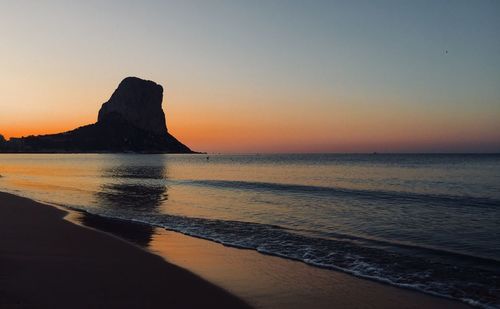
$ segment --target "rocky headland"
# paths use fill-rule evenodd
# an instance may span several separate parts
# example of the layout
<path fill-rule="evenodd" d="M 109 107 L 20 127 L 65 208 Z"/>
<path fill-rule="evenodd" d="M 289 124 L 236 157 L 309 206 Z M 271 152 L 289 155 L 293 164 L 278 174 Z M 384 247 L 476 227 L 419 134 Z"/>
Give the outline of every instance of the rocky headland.
<path fill-rule="evenodd" d="M 162 108 L 163 92 L 163 87 L 155 82 L 134 77 L 127 77 L 121 82 L 108 101 L 104 103 L 99 111 L 97 122 L 68 131 L 63 133 L 12 138 L 6 142 L 2 137 L 0 141 L 0 152 L 47 152 L 52 153 L 83 152 L 132 152 L 155 153 L 190 153 L 194 152 L 178 140 L 168 132 L 164 112 Z"/>

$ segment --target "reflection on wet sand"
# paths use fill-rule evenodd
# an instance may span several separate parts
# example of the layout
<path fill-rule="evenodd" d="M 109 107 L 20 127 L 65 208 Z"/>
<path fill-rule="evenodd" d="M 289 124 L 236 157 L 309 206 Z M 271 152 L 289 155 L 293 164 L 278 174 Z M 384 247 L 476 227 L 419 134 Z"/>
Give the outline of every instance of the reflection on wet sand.
<path fill-rule="evenodd" d="M 163 257 L 168 261 L 189 270 L 239 296 L 257 308 L 290 309 L 313 308 L 416 308 L 468 308 L 465 304 L 390 286 L 380 283 L 367 280 L 362 280 L 343 273 L 309 266 L 304 263 L 274 256 L 264 255 L 252 250 L 244 250 L 224 246 L 220 244 L 157 228 L 148 247 L 149 250 Z"/>
<path fill-rule="evenodd" d="M 68 220 L 76 222 L 79 224 L 112 234 L 143 247 L 147 247 L 151 241 L 155 230 L 155 228 L 148 225 L 136 223 L 127 222 L 116 219 L 107 218 L 83 212 L 73 216 Z"/>

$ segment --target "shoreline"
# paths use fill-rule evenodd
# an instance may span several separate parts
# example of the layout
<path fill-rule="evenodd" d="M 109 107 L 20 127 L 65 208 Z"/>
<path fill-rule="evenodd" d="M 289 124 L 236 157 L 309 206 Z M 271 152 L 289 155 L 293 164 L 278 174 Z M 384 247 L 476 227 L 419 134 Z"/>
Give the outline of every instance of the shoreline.
<path fill-rule="evenodd" d="M 245 308 L 250 304 L 258 308 L 305 308 L 314 303 L 316 308 L 329 308 L 333 302 L 342 307 L 371 308 L 397 307 L 414 308 L 426 307 L 435 308 L 469 308 L 464 303 L 415 291 L 355 277 L 346 273 L 313 267 L 300 262 L 262 254 L 253 251 L 224 246 L 210 241 L 159 228 L 153 228 L 137 224 L 132 224 L 70 210 L 64 210 L 56 206 L 44 204 L 12 194 L 0 192 L 0 220 L 5 221 L 5 200 L 12 207 L 20 204 L 24 212 L 13 219 L 18 221 L 41 212 L 44 217 L 28 220 L 43 229 L 50 223 L 50 229 L 57 229 L 64 225 L 66 230 L 71 230 L 70 234 L 86 234 L 102 241 L 118 243 L 127 249 L 119 255 L 126 259 L 141 252 L 143 260 L 157 260 L 154 269 L 162 271 L 168 278 L 172 278 L 172 272 L 184 278 L 187 282 L 184 288 L 174 284 L 179 291 L 173 293 L 179 295 L 188 293 L 204 294 L 213 289 L 218 291 L 217 296 L 201 302 L 223 308 L 226 302 L 233 302 L 228 306 Z M 142 295 L 141 308 L 146 301 L 155 307 L 168 300 L 169 307 L 186 307 L 193 306 L 180 300 L 173 302 L 168 297 L 169 291 L 153 296 L 158 298 L 154 304 L 148 293 Z M 4 285 L 0 283 L 0 305 L 10 305 L 14 308 L 33 308 L 22 303 L 26 300 L 20 297 L 9 300 L 6 296 Z M 102 250 L 93 243 L 85 243 L 85 255 Z M 113 307 L 113 296 L 101 294 L 104 299 L 94 299 L 96 305 L 101 301 L 112 301 L 107 307 Z M 82 289 L 87 281 L 77 277 L 70 279 Z M 18 244 L 22 241 L 18 234 L 10 232 L 10 241 Z M 152 283 L 162 278 L 141 278 Z M 3 245 L 0 259 L 5 260 L 5 245 Z M 0 232 L 5 235 L 6 225 L 2 223 Z M 18 228 L 24 222 L 14 222 L 10 222 Z M 71 267 L 83 267 L 74 262 Z M 32 271 L 36 271 L 36 265 L 31 265 Z M 104 262 L 95 260 L 96 266 Z M 0 277 L 5 278 L 4 273 L 0 270 Z M 72 255 L 74 259 L 81 258 L 77 255 Z M 31 234 L 26 226 L 25 233 Z M 140 296 L 136 295 L 135 300 L 139 301 Z M 43 248 L 42 252 L 47 253 L 47 248 Z M 57 307 L 64 304 L 51 304 Z M 148 238 L 144 239 L 143 234 L 147 234 Z M 149 289 L 158 289 L 152 285 Z M 7 276 L 7 281 L 14 279 Z M 140 230 L 147 227 L 148 231 Z M 20 307 L 16 302 L 21 302 Z"/>
<path fill-rule="evenodd" d="M 304 262 L 261 253 L 254 250 L 228 246 L 201 238 L 184 234 L 159 227 L 153 227 L 153 233 L 148 225 L 94 215 L 84 212 L 75 211 L 70 221 L 126 239 L 162 257 L 167 261 L 186 269 L 220 286 L 245 300 L 256 308 L 290 309 L 288 308 L 332 308 L 332 304 L 339 308 L 472 308 L 468 304 L 441 296 L 428 294 L 416 290 L 391 285 L 377 281 L 354 276 L 348 273 L 309 265 Z M 142 243 L 144 239 L 137 237 L 143 230 L 151 237 L 146 246 Z M 132 225 L 136 229 L 134 233 L 128 233 Z"/>
<path fill-rule="evenodd" d="M 247 303 L 219 287 L 184 269 L 170 263 L 165 262 L 162 258 L 105 233 L 82 227 L 63 219 L 67 212 L 32 200 L 7 193 L 0 192 L 0 266 L 0 307 L 5 308 L 155 308 L 163 307 L 174 308 L 251 308 Z"/>

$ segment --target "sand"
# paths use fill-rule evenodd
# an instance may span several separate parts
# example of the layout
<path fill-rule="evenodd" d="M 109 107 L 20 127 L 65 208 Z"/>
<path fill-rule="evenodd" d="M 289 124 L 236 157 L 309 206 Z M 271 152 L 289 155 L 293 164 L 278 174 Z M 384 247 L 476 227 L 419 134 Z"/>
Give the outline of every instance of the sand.
<path fill-rule="evenodd" d="M 6 193 L 0 193 L 0 308 L 7 308 L 248 308 L 246 303 L 222 289 L 181 268 L 166 262 L 160 257 L 110 235 L 82 227 L 62 219 L 66 213 L 56 208 Z"/>

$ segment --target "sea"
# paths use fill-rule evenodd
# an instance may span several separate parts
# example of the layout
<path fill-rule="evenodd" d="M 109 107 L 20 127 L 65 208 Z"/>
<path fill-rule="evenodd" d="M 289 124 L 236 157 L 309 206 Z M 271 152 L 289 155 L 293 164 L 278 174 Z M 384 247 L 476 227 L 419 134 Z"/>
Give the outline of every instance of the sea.
<path fill-rule="evenodd" d="M 0 190 L 28 197 L 43 202 L 100 216 L 167 229 L 231 246 L 304 262 L 309 265 L 348 273 L 352 275 L 461 301 L 477 307 L 500 308 L 500 155 L 493 154 L 210 154 L 0 154 Z"/>

